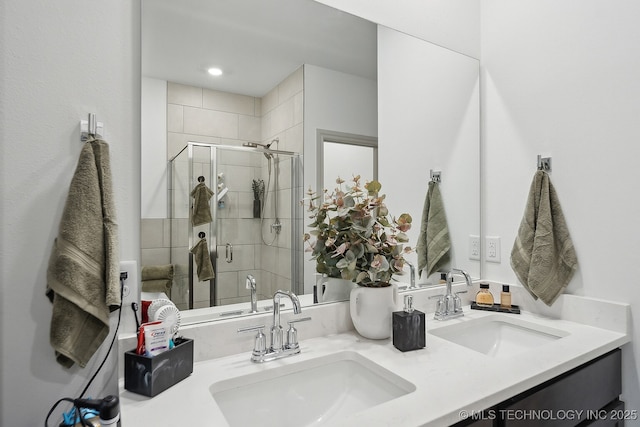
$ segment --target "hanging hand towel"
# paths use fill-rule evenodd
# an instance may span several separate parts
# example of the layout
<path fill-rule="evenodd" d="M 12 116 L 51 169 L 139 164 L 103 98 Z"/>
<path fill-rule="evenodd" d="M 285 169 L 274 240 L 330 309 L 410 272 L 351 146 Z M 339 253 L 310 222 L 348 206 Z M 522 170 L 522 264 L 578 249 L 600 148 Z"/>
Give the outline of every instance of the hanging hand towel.
<path fill-rule="evenodd" d="M 416 247 L 418 258 L 418 268 L 421 277 L 422 270 L 426 268 L 427 276 L 442 269 L 449 261 L 451 244 L 443 202 L 438 184 L 432 181 L 429 183 L 427 195 L 425 199 L 422 217 L 421 228 Z"/>
<path fill-rule="evenodd" d="M 212 222 L 212 218 L 209 201 L 214 194 L 202 181 L 192 190 L 191 195 L 194 199 L 192 210 L 192 222 L 193 226 L 196 226 Z"/>
<path fill-rule="evenodd" d="M 141 278 L 142 292 L 164 292 L 167 296 L 171 297 L 171 290 L 173 283 L 174 271 L 174 267 L 171 263 L 167 265 L 159 265 L 143 266 L 141 270 Z"/>
<path fill-rule="evenodd" d="M 116 219 L 112 190 L 108 145 L 105 141 L 92 139 L 84 144 L 70 186 L 58 232 L 48 265 L 46 293 L 53 305 L 50 333 L 50 342 L 55 351 L 57 361 L 68 369 L 75 363 L 84 368 L 109 333 L 109 312 L 119 308 L 120 301 L 119 263 Z"/>
<path fill-rule="evenodd" d="M 547 173 L 543 171 L 537 171 L 531 186 L 526 207 L 511 254 L 511 265 L 518 278 L 529 292 L 535 299 L 539 298 L 550 307 L 567 285 L 577 268 L 577 258 L 569 232 L 563 215 L 557 195 Z"/>
<path fill-rule="evenodd" d="M 201 238 L 197 244 L 189 251 L 194 254 L 194 259 L 196 264 L 197 270 L 197 274 L 199 281 L 204 281 L 213 279 L 215 276 L 213 265 L 212 265 L 207 243 L 206 238 Z"/>

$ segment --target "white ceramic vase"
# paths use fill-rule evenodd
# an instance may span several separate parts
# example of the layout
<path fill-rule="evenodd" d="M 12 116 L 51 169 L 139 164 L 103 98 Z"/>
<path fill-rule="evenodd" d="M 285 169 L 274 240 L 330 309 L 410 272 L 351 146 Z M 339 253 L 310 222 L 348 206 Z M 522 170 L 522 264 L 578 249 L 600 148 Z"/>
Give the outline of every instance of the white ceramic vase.
<path fill-rule="evenodd" d="M 351 291 L 358 286 L 353 281 L 339 278 L 324 278 L 321 282 L 321 290 L 324 286 L 324 290 L 320 299 L 319 297 L 320 302 L 341 301 L 349 300 Z"/>
<path fill-rule="evenodd" d="M 351 291 L 350 300 L 350 313 L 355 329 L 361 336 L 371 339 L 385 339 L 390 337 L 392 333 L 392 313 L 396 307 L 397 295 L 398 291 L 395 285 L 384 287 L 366 287 L 358 286 Z"/>

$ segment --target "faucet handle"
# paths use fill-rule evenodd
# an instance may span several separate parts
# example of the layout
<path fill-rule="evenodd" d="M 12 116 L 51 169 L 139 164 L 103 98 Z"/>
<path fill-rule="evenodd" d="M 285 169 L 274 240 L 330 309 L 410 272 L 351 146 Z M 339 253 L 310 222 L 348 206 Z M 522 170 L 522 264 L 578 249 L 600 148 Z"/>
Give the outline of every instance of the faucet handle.
<path fill-rule="evenodd" d="M 462 301 L 457 292 L 454 295 L 454 313 L 458 313 L 462 312 Z"/>
<path fill-rule="evenodd" d="M 286 322 L 290 325 L 290 328 L 292 324 L 300 322 L 309 321 L 313 319 L 310 317 L 305 317 L 303 318 L 293 319 Z"/>
<path fill-rule="evenodd" d="M 255 337 L 254 348 L 251 355 L 259 357 L 266 354 L 267 350 L 266 345 L 266 337 L 262 330 L 265 326 L 264 324 L 258 325 L 241 328 L 236 331 L 240 333 L 258 331 Z"/>
<path fill-rule="evenodd" d="M 240 333 L 256 331 L 260 331 L 265 328 L 265 325 L 263 324 L 261 325 L 257 325 L 240 328 L 237 329 L 237 332 Z"/>
<path fill-rule="evenodd" d="M 294 349 L 299 347 L 297 335 L 297 331 L 294 326 L 295 323 L 307 321 L 311 320 L 311 317 L 305 317 L 303 318 L 295 319 L 288 321 L 289 327 L 287 331 L 287 342 L 286 347 L 289 349 Z"/>

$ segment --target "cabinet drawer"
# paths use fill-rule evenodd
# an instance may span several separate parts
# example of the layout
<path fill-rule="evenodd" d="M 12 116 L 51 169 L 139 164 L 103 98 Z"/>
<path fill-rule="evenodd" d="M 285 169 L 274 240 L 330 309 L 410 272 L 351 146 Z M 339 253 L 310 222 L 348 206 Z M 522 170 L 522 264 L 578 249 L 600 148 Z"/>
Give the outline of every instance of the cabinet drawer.
<path fill-rule="evenodd" d="M 574 426 L 586 418 L 589 410 L 594 411 L 604 407 L 614 400 L 618 398 L 621 392 L 621 351 L 618 349 L 535 388 L 528 392 L 510 399 L 502 405 L 506 412 L 502 413 L 505 426 L 532 427 L 556 427 Z"/>

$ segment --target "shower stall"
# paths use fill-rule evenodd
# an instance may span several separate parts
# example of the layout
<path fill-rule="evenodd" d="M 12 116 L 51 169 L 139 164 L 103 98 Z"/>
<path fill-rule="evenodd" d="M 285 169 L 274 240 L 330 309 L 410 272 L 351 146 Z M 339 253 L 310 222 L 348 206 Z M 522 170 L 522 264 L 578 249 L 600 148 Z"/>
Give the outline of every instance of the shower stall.
<path fill-rule="evenodd" d="M 168 179 L 171 248 L 170 252 L 171 262 L 174 266 L 174 281 L 171 298 L 181 310 L 245 302 L 250 301 L 250 292 L 245 286 L 247 274 L 256 278 L 258 299 L 271 298 L 276 289 L 291 290 L 295 293 L 302 293 L 302 206 L 302 155 L 271 149 L 271 144 L 248 143 L 243 146 L 215 145 L 190 141 L 177 155 L 170 159 Z M 215 277 L 201 280 L 197 271 L 203 269 L 201 254 L 194 248 L 204 238 L 206 246 Z M 206 187 L 204 206 L 196 188 L 200 183 Z M 202 215 L 200 211 L 209 209 L 210 216 Z"/>

